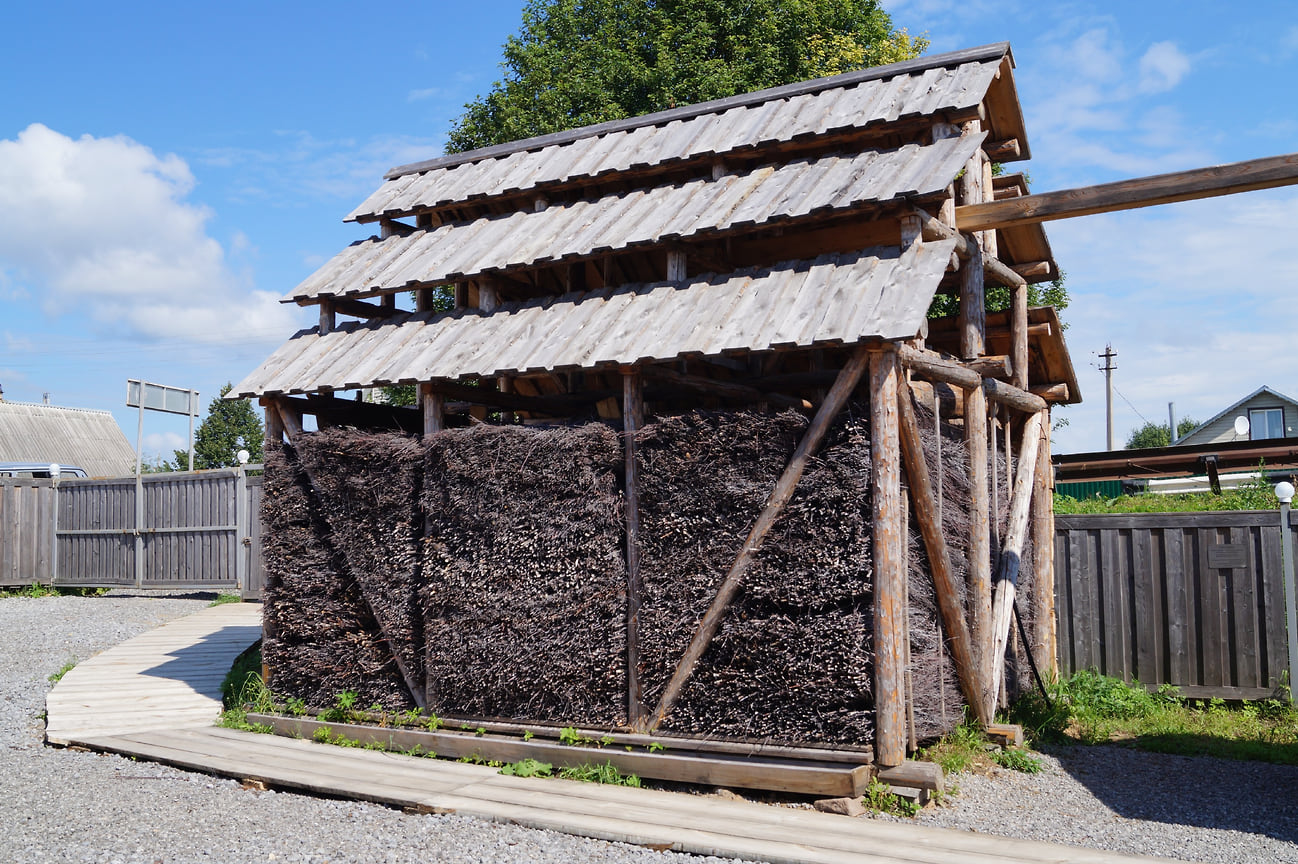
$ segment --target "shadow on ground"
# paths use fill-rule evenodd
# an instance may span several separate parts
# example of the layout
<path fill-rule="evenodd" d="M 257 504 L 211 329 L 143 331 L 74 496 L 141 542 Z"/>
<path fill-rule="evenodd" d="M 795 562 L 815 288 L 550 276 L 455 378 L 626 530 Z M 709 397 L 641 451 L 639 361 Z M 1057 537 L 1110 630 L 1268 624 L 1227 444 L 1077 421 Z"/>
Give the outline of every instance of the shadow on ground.
<path fill-rule="evenodd" d="M 1292 843 L 1298 843 L 1298 806 L 1294 806 L 1298 788 L 1298 766 L 1152 753 L 1132 748 L 1108 746 L 1073 746 L 1048 749 L 1059 760 L 1062 767 L 1116 814 L 1125 818 L 1259 834 Z M 1251 806 L 1241 806 L 1241 800 L 1251 802 Z"/>

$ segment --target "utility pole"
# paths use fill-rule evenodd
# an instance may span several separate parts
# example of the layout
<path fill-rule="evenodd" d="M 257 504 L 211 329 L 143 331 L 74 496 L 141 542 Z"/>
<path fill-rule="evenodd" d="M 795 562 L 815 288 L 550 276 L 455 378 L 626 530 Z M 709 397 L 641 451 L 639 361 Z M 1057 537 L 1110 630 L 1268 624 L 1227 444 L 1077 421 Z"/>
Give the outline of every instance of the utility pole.
<path fill-rule="evenodd" d="M 1114 450 L 1113 431 L 1113 396 L 1112 373 L 1117 368 L 1113 361 L 1118 354 L 1112 351 L 1111 344 L 1106 343 L 1106 351 L 1100 355 L 1106 361 L 1101 370 L 1105 373 L 1106 379 L 1106 449 L 1110 451 Z"/>

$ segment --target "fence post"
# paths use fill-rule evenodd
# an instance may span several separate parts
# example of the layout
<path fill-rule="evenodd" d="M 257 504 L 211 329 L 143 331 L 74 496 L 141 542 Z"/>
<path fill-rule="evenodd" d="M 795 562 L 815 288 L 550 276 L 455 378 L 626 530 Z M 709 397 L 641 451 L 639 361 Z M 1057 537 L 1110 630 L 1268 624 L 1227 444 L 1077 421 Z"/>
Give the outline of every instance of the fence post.
<path fill-rule="evenodd" d="M 1290 702 L 1294 702 L 1295 675 L 1298 671 L 1298 601 L 1295 597 L 1295 565 L 1293 553 L 1291 518 L 1291 504 L 1294 494 L 1294 486 L 1287 482 L 1281 482 L 1275 486 L 1275 493 L 1280 502 L 1280 517 L 1283 578 L 1286 609 Z"/>

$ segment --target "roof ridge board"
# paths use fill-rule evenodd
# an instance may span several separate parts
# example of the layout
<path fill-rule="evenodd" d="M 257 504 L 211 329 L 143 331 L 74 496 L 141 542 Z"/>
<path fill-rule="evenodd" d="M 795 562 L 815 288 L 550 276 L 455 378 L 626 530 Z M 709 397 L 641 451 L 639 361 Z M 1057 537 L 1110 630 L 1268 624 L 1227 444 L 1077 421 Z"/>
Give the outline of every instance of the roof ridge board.
<path fill-rule="evenodd" d="M 585 138 L 704 115 L 825 90 L 924 71 L 932 68 L 957 66 L 967 63 L 1009 57 L 1013 66 L 1013 54 L 1007 41 L 977 47 L 814 79 L 689 105 L 645 115 L 606 122 L 490 146 L 394 167 L 383 176 L 386 181 L 407 175 L 504 156 L 524 150 L 532 150 L 570 143 Z"/>

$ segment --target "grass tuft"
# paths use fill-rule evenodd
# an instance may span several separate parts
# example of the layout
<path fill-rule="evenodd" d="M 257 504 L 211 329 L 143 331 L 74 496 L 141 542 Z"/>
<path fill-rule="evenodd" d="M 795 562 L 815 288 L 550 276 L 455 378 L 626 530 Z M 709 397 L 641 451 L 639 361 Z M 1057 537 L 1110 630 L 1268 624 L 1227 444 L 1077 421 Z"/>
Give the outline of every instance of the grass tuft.
<path fill-rule="evenodd" d="M 48 681 L 52 684 L 56 684 L 70 671 L 76 666 L 78 661 L 76 657 L 73 657 L 63 664 L 60 669 L 48 676 Z"/>
<path fill-rule="evenodd" d="M 242 595 L 234 593 L 222 592 L 209 604 L 208 608 L 233 603 L 238 603 L 242 602 Z"/>

